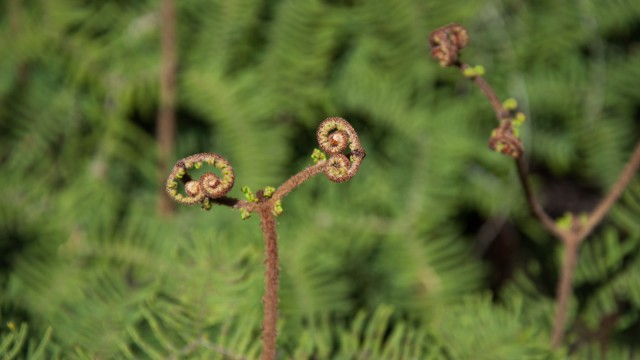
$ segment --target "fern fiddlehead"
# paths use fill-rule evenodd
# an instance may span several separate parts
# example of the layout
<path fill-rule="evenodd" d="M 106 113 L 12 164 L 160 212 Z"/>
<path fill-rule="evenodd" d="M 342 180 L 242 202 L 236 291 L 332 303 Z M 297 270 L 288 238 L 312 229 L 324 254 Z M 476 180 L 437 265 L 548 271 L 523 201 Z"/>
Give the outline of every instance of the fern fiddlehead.
<path fill-rule="evenodd" d="M 323 171 L 329 180 L 339 183 L 344 182 L 353 177 L 358 170 L 362 161 L 366 154 L 362 147 L 357 134 L 351 125 L 344 119 L 337 117 L 331 117 L 324 120 L 320 125 L 317 132 L 318 143 L 321 149 L 325 152 L 331 155 Z M 346 155 L 342 154 L 348 145 L 351 152 Z"/>
<path fill-rule="evenodd" d="M 287 194 L 310 178 L 323 172 L 330 181 L 341 183 L 349 180 L 356 174 L 366 154 L 354 129 L 345 119 L 338 117 L 329 117 L 320 124 L 316 134 L 320 148 L 329 155 L 328 160 L 325 154 L 317 150 L 312 154 L 315 164 L 304 169 L 290 178 L 277 188 L 267 187 L 254 193 L 246 186 L 242 189 L 247 199 L 241 200 L 225 196 L 235 184 L 235 175 L 229 162 L 220 155 L 212 153 L 202 153 L 189 156 L 177 162 L 166 181 L 166 190 L 170 197 L 180 203 L 188 205 L 201 204 L 203 209 L 208 210 L 215 204 L 225 205 L 241 210 L 243 220 L 255 211 L 260 215 L 262 232 L 265 243 L 265 294 L 263 298 L 264 313 L 262 333 L 262 359 L 271 360 L 276 358 L 276 330 L 279 278 L 277 235 L 274 217 L 282 214 L 282 200 Z M 189 173 L 190 169 L 199 169 L 205 163 L 220 171 L 221 177 L 209 171 L 201 175 L 199 179 L 193 179 Z M 179 183 L 183 184 L 184 194 L 179 192 Z M 349 152 L 344 154 L 348 147 Z"/>
<path fill-rule="evenodd" d="M 429 37 L 430 46 L 432 51 L 432 57 L 438 61 L 440 65 L 446 67 L 454 65 L 458 62 L 459 55 L 459 51 L 468 45 L 468 35 L 467 31 L 463 26 L 456 24 L 449 24 L 434 30 Z"/>
<path fill-rule="evenodd" d="M 171 198 L 180 203 L 189 205 L 202 204 L 203 208 L 209 209 L 211 205 L 211 201 L 215 199 L 220 198 L 227 194 L 233 186 L 235 181 L 235 175 L 233 169 L 227 160 L 218 154 L 210 153 L 199 153 L 180 160 L 175 164 L 166 182 L 166 188 L 167 192 Z M 206 172 L 197 180 L 193 179 L 189 174 L 189 170 L 201 168 L 205 163 L 216 168 L 222 173 L 222 178 L 211 172 Z M 186 196 L 178 192 L 178 180 L 184 185 Z"/>

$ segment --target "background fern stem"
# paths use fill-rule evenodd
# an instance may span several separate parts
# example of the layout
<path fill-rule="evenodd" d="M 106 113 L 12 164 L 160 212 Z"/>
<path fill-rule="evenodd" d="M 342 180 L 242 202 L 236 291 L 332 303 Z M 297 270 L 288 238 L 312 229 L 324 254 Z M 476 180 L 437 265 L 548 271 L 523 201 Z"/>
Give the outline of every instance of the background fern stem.
<path fill-rule="evenodd" d="M 621 172 L 618 178 L 606 196 L 605 196 L 591 213 L 585 225 L 580 228 L 579 239 L 581 240 L 588 236 L 591 232 L 602 220 L 609 211 L 613 205 L 621 195 L 631 180 L 636 174 L 640 168 L 640 141 L 638 141 L 631 157 Z"/>
<path fill-rule="evenodd" d="M 500 100 L 483 76 L 475 76 L 473 79 L 474 82 L 488 99 L 496 114 L 497 119 L 499 121 L 508 116 L 507 112 L 504 108 Z M 471 67 L 468 64 L 459 62 L 455 65 L 457 65 L 461 72 L 464 73 L 464 70 Z"/>
<path fill-rule="evenodd" d="M 277 237 L 275 221 L 275 216 L 272 211 L 273 205 L 272 201 L 268 201 L 261 203 L 259 210 L 262 230 L 265 243 L 265 294 L 263 298 L 264 315 L 263 319 L 262 338 L 262 360 L 272 360 L 276 358 L 276 349 L 278 305 L 279 269 Z"/>
<path fill-rule="evenodd" d="M 556 303 L 551 342 L 552 347 L 556 348 L 562 344 L 568 315 L 568 308 L 569 300 L 572 295 L 573 277 L 577 261 L 577 256 L 580 244 L 600 222 L 609 211 L 640 167 L 640 141 L 636 147 L 630 159 L 622 171 L 615 184 L 590 215 L 584 225 L 574 216 L 572 227 L 567 230 L 561 229 L 558 225 L 546 212 L 536 197 L 528 179 L 528 170 L 522 156 L 518 156 L 515 160 L 519 179 L 531 211 L 535 217 L 539 220 L 543 227 L 561 241 L 564 246 L 564 253 L 560 277 L 557 286 Z M 498 121 L 510 118 L 508 113 L 490 85 L 482 76 L 474 76 L 473 80 L 487 98 L 494 110 Z M 455 65 L 463 72 L 470 66 L 458 61 Z"/>
<path fill-rule="evenodd" d="M 531 211 L 546 229 L 558 238 L 563 239 L 565 235 L 558 227 L 551 217 L 545 211 L 537 199 L 529 182 L 527 166 L 522 156 L 515 159 L 518 175 L 521 184 Z M 477 76 L 472 79 L 489 101 L 496 115 L 498 121 L 508 117 L 508 113 L 505 109 L 502 103 L 489 83 L 485 80 L 483 76 Z M 458 62 L 457 65 L 463 74 L 465 69 L 470 68 L 468 64 Z"/>
<path fill-rule="evenodd" d="M 176 126 L 175 106 L 176 100 L 177 65 L 176 14 L 176 8 L 174 0 L 163 0 L 161 7 L 162 18 L 161 27 L 161 51 L 160 90 L 159 106 L 156 124 L 156 132 L 158 148 L 158 174 L 160 186 L 157 195 L 157 213 L 164 216 L 172 214 L 175 209 L 174 204 L 165 192 L 164 183 L 165 176 L 169 168 L 169 161 L 173 156 L 175 146 Z"/>
<path fill-rule="evenodd" d="M 523 157 L 515 159 L 519 179 L 521 184 L 531 211 L 534 215 L 548 231 L 560 240 L 564 240 L 566 233 L 561 230 L 549 215 L 545 211 L 537 199 L 535 195 L 528 179 L 528 170 Z"/>
<path fill-rule="evenodd" d="M 557 288 L 556 297 L 556 306 L 553 325 L 553 329 L 551 342 L 553 349 L 561 345 L 564 337 L 565 328 L 568 316 L 568 306 L 569 300 L 572 295 L 572 288 L 573 276 L 577 260 L 577 256 L 580 240 L 575 234 L 569 234 L 564 239 L 564 251 L 562 267 L 560 277 Z"/>

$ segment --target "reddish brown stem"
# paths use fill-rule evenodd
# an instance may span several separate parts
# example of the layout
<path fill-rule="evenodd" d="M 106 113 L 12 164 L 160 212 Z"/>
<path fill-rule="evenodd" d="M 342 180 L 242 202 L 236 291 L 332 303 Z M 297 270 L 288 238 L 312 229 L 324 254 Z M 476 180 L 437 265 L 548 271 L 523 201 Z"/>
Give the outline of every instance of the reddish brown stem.
<path fill-rule="evenodd" d="M 7 10 L 9 14 L 10 29 L 12 36 L 16 37 L 19 36 L 20 31 L 21 27 L 21 15 L 20 17 L 21 0 L 10 0 L 8 3 L 8 8 Z"/>
<path fill-rule="evenodd" d="M 581 240 L 588 236 L 601 221 L 613 205 L 623 192 L 640 167 L 640 140 L 636 145 L 635 149 L 631 157 L 621 172 L 617 180 L 610 190 L 608 194 L 605 196 L 591 213 L 586 224 L 580 229 L 579 238 Z"/>
<path fill-rule="evenodd" d="M 537 199 L 535 195 L 528 179 L 528 171 L 525 162 L 521 156 L 515 160 L 519 179 L 521 184 L 531 211 L 546 229 L 558 238 L 563 239 L 565 234 L 556 224 L 545 211 Z M 477 76 L 473 78 L 474 83 L 478 86 L 489 101 L 499 122 L 508 115 L 497 95 L 485 79 L 481 76 Z M 464 63 L 457 63 L 458 66 L 462 72 L 470 66 Z"/>
<path fill-rule="evenodd" d="M 495 113 L 498 120 L 502 120 L 507 114 L 501 102 L 498 97 L 495 93 L 492 88 L 482 76 L 477 76 L 473 78 L 474 82 L 479 88 L 487 98 L 493 109 Z M 464 74 L 464 70 L 470 67 L 468 64 L 458 62 L 457 65 Z"/>
<path fill-rule="evenodd" d="M 556 297 L 556 305 L 551 343 L 553 348 L 560 346 L 563 340 L 565 328 L 568 317 L 568 307 L 570 298 L 572 294 L 572 286 L 573 276 L 577 261 L 577 257 L 580 241 L 573 233 L 563 241 L 564 245 L 564 253 L 560 277 L 557 288 Z"/>
<path fill-rule="evenodd" d="M 556 237 L 559 239 L 565 239 L 566 233 L 559 229 L 557 225 L 545 211 L 537 199 L 534 193 L 528 178 L 528 171 L 525 163 L 522 157 L 515 160 L 519 179 L 521 184 L 531 211 L 546 229 Z"/>
<path fill-rule="evenodd" d="M 174 204 L 166 194 L 164 187 L 164 180 L 169 168 L 169 163 L 173 155 L 175 144 L 176 122 L 175 111 L 177 68 L 176 11 L 174 0 L 163 0 L 162 5 L 161 40 L 160 102 L 157 117 L 156 129 L 158 142 L 158 174 L 160 186 L 157 197 L 157 210 L 160 215 L 171 215 L 174 211 Z"/>
<path fill-rule="evenodd" d="M 564 333 L 568 316 L 568 306 L 569 299 L 572 293 L 572 285 L 573 273 L 576 265 L 578 249 L 580 244 L 593 230 L 602 220 L 622 193 L 637 171 L 640 166 L 640 141 L 636 147 L 630 159 L 622 171 L 618 179 L 609 192 L 601 201 L 596 208 L 590 215 L 585 226 L 575 226 L 570 233 L 566 233 L 562 238 L 565 246 L 565 253 L 562 266 L 561 276 L 559 282 L 556 297 L 556 311 L 554 319 L 554 326 L 552 336 L 552 347 L 556 348 L 561 345 L 564 338 Z"/>
<path fill-rule="evenodd" d="M 316 164 L 306 168 L 296 174 L 290 178 L 277 189 L 274 193 L 272 197 L 273 201 L 281 200 L 285 196 L 304 182 L 310 178 L 322 172 L 325 166 L 327 166 L 327 161 L 321 161 Z"/>
<path fill-rule="evenodd" d="M 263 299 L 264 312 L 262 334 L 262 360 L 274 360 L 276 357 L 276 349 L 278 306 L 279 271 L 278 254 L 278 250 L 275 217 L 272 212 L 272 205 L 271 201 L 267 201 L 260 207 L 259 212 L 261 219 L 261 225 L 265 242 L 265 264 L 266 268 L 265 277 L 265 294 Z"/>

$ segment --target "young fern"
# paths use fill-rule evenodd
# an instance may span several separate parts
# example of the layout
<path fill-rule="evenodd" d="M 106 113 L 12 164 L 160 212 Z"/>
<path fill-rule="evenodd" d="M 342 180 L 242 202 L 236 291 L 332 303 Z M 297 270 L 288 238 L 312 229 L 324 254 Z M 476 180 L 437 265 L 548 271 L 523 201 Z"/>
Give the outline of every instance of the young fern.
<path fill-rule="evenodd" d="M 491 149 L 514 159 L 520 181 L 531 211 L 545 229 L 561 241 L 564 247 L 564 256 L 556 294 L 556 304 L 551 343 L 553 348 L 559 347 L 563 342 L 568 313 L 568 303 L 572 294 L 574 271 L 577 265 L 577 256 L 580 245 L 609 212 L 640 167 L 640 142 L 637 143 L 632 155 L 609 192 L 589 214 L 578 214 L 568 213 L 563 217 L 554 221 L 542 207 L 529 182 L 527 165 L 523 159 L 524 149 L 519 137 L 519 127 L 525 120 L 524 114 L 517 111 L 517 102 L 511 98 L 502 103 L 483 77 L 485 69 L 481 66 L 471 66 L 459 60 L 459 52 L 468 44 L 468 31 L 460 24 L 449 24 L 433 31 L 429 39 L 432 55 L 443 67 L 456 67 L 479 87 L 493 108 L 499 124 L 491 133 L 488 144 Z"/>
<path fill-rule="evenodd" d="M 267 187 L 254 193 L 247 187 L 241 188 L 247 199 L 243 200 L 225 196 L 233 187 L 235 180 L 234 172 L 229 162 L 220 155 L 212 153 L 199 153 L 180 160 L 176 163 L 166 182 L 166 190 L 170 197 L 180 203 L 188 205 L 200 204 L 204 210 L 210 210 L 214 204 L 223 205 L 240 210 L 244 220 L 253 213 L 259 213 L 265 245 L 265 294 L 263 298 L 264 312 L 262 331 L 262 359 L 271 360 L 276 358 L 276 331 L 279 277 L 278 252 L 275 217 L 282 213 L 282 199 L 290 192 L 315 175 L 322 173 L 331 181 L 338 183 L 347 181 L 356 174 L 366 154 L 353 127 L 343 118 L 329 117 L 320 124 L 317 133 L 317 139 L 321 150 L 314 150 L 312 157 L 315 164 L 304 169 L 290 178 L 277 188 Z M 201 168 L 203 164 L 207 164 L 219 170 L 222 176 L 209 172 L 204 173 L 199 179 L 192 178 L 188 171 Z M 184 194 L 178 192 L 180 182 L 183 186 Z"/>

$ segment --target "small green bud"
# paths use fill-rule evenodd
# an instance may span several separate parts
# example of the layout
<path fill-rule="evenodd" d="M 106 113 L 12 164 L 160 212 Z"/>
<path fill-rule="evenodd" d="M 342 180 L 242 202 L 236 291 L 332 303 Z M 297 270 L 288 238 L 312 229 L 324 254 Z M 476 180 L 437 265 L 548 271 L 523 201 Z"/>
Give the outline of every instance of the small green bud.
<path fill-rule="evenodd" d="M 263 195 L 268 198 L 269 198 L 273 195 L 276 190 L 274 187 L 268 186 L 264 189 Z"/>
<path fill-rule="evenodd" d="M 194 168 L 196 169 L 200 169 L 202 166 L 202 162 L 197 162 L 194 164 Z"/>
<path fill-rule="evenodd" d="M 251 217 L 251 213 L 247 210 L 243 208 L 242 210 L 241 208 L 241 214 L 242 220 L 245 220 Z"/>
<path fill-rule="evenodd" d="M 184 164 L 187 169 L 189 169 L 193 167 L 193 162 L 189 161 L 186 161 L 188 162 L 184 162 L 186 163 Z"/>
<path fill-rule="evenodd" d="M 242 188 L 241 186 L 241 191 L 245 194 L 245 198 L 250 202 L 258 202 L 258 198 L 256 196 L 251 190 L 248 186 L 243 186 Z"/>
<path fill-rule="evenodd" d="M 526 121 L 526 116 L 521 112 L 517 112 L 515 115 L 513 122 L 518 125 L 520 125 Z"/>
<path fill-rule="evenodd" d="M 485 68 L 481 65 L 476 65 L 474 68 L 474 70 L 476 74 L 476 76 L 481 76 L 485 75 Z"/>
<path fill-rule="evenodd" d="M 518 106 L 517 100 L 513 98 L 509 98 L 503 102 L 503 108 L 504 106 L 505 110 L 510 111 L 516 110 Z"/>
<path fill-rule="evenodd" d="M 318 161 L 322 161 L 326 160 L 326 155 L 320 150 L 316 148 L 317 149 L 314 149 L 312 154 L 311 157 L 314 163 L 314 164 L 320 162 Z"/>
<path fill-rule="evenodd" d="M 568 212 L 566 212 L 563 216 L 557 219 L 556 220 L 556 224 L 560 229 L 565 230 L 569 230 L 572 228 L 573 222 L 574 217 L 572 213 Z"/>
<path fill-rule="evenodd" d="M 177 188 L 178 185 L 177 182 L 173 181 L 169 181 L 167 187 L 168 185 L 168 188 L 172 189 Z"/>
<path fill-rule="evenodd" d="M 177 173 L 176 177 L 179 179 L 183 177 L 186 173 L 185 169 L 181 168 L 180 168 Z"/>
<path fill-rule="evenodd" d="M 276 216 L 278 216 L 282 214 L 283 213 L 283 209 L 282 204 L 280 200 L 279 200 L 275 202 L 273 210 L 273 214 Z"/>
<path fill-rule="evenodd" d="M 485 74 L 485 68 L 481 65 L 477 65 L 473 67 L 466 67 L 463 71 L 463 75 L 468 78 L 473 78 L 477 77 L 482 76 Z"/>
<path fill-rule="evenodd" d="M 468 78 L 472 78 L 476 77 L 476 74 L 473 68 L 469 67 L 468 67 L 463 70 L 463 75 Z"/>

